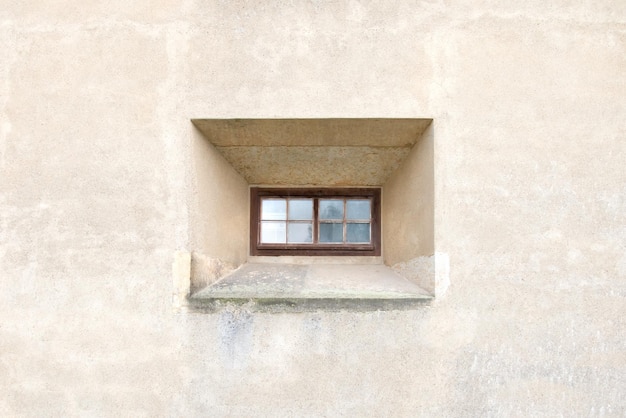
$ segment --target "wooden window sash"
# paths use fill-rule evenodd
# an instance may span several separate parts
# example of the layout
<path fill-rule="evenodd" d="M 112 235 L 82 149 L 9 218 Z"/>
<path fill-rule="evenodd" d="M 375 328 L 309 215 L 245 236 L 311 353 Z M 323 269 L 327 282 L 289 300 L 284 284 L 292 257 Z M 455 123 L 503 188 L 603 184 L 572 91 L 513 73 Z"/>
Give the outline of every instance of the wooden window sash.
<path fill-rule="evenodd" d="M 319 189 L 309 188 L 262 188 L 252 187 L 250 195 L 251 213 L 250 220 L 250 255 L 266 255 L 270 256 L 291 255 L 332 255 L 342 256 L 352 255 L 377 256 L 381 254 L 380 239 L 380 194 L 380 188 L 328 188 Z M 313 214 L 312 243 L 306 243 L 264 244 L 260 243 L 260 215 L 261 201 L 263 197 L 272 198 L 313 198 Z M 343 243 L 319 243 L 320 223 L 340 223 L 338 222 L 322 222 L 319 218 L 319 199 L 334 199 L 332 198 L 342 199 L 344 206 L 342 224 Z M 369 199 L 371 203 L 371 217 L 369 221 L 364 219 L 347 220 L 347 200 L 359 198 Z M 347 242 L 347 231 L 349 223 L 369 223 L 370 227 L 370 243 L 356 243 L 352 244 Z M 286 233 L 286 239 L 288 240 L 289 217 L 288 210 L 289 200 L 287 200 Z"/>

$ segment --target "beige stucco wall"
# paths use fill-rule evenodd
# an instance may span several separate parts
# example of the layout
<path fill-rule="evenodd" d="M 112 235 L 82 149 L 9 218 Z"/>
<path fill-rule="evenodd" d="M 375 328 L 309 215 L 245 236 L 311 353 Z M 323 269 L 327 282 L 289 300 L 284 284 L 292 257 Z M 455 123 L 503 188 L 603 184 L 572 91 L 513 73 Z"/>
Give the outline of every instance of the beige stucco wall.
<path fill-rule="evenodd" d="M 626 367 L 626 169 L 625 127 L 626 5 L 623 1 L 576 2 L 500 1 L 420 2 L 186 2 L 0 2 L 0 356 L 0 416 L 623 416 Z M 176 252 L 192 251 L 201 238 L 192 235 L 199 202 L 193 198 L 199 141 L 190 118 L 433 117 L 434 185 L 434 251 L 450 261 L 450 287 L 430 305 L 411 311 L 268 314 L 226 311 L 210 315 L 175 313 L 172 307 L 172 261 Z M 230 241 L 223 247 L 206 244 L 210 257 L 236 256 L 239 245 Z M 242 180 L 212 165 L 204 171 L 243 189 Z"/>

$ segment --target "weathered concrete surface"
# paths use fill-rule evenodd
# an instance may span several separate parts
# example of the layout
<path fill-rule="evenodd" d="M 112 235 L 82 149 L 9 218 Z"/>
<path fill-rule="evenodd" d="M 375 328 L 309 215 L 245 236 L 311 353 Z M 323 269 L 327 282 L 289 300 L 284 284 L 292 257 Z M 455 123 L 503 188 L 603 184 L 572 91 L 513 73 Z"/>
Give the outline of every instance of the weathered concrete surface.
<path fill-rule="evenodd" d="M 193 252 L 191 255 L 190 266 L 190 273 L 189 277 L 190 283 L 190 293 L 195 292 L 207 286 L 212 284 L 235 269 L 238 265 L 225 262 L 217 258 L 207 256 L 198 252 Z"/>
<path fill-rule="evenodd" d="M 323 185 L 340 187 L 353 186 L 380 186 L 408 155 L 412 148 L 406 147 L 290 147 L 219 147 L 220 151 L 251 184 L 289 186 L 306 186 Z"/>
<path fill-rule="evenodd" d="M 431 119 L 409 118 L 350 118 L 328 119 L 321 118 L 309 119 L 269 119 L 192 119 L 193 123 L 215 147 L 281 147 L 285 146 L 338 147 L 412 147 L 431 123 Z"/>
<path fill-rule="evenodd" d="M 194 294 L 195 299 L 212 298 L 296 298 L 307 299 L 311 298 L 342 299 L 379 299 L 430 298 L 429 294 L 413 283 L 403 278 L 384 265 L 334 264 L 267 264 L 247 263 L 206 289 Z"/>
<path fill-rule="evenodd" d="M 626 412 L 626 169 L 625 127 L 626 3 L 622 1 L 572 2 L 466 0 L 457 2 L 231 2 L 176 0 L 156 2 L 0 2 L 0 416 L 438 416 L 624 416 Z M 207 146 L 206 194 L 193 195 L 200 135 L 189 118 L 251 118 L 432 117 L 434 121 L 434 252 L 450 255 L 450 285 L 444 297 L 410 311 L 324 312 L 262 314 L 234 308 L 217 314 L 172 313 L 172 260 L 176 250 L 201 250 L 206 256 L 233 261 L 246 256 L 239 233 L 210 235 L 223 224 L 208 223 L 198 232 L 201 195 L 214 210 L 230 213 L 209 185 L 224 181 L 233 186 L 234 218 L 242 219 L 245 182 Z"/>
<path fill-rule="evenodd" d="M 212 285 L 192 295 L 188 305 L 194 311 L 218 312 L 230 306 L 248 311 L 282 313 L 320 311 L 326 312 L 344 310 L 355 312 L 363 312 L 375 310 L 416 309 L 423 303 L 431 300 L 432 296 L 414 283 L 402 277 L 384 265 L 360 264 L 317 264 L 247 263 Z"/>
<path fill-rule="evenodd" d="M 194 119 L 193 123 L 247 181 L 251 184 L 275 185 L 334 186 L 380 186 L 395 171 L 430 124 L 431 119 L 378 119 L 374 118 L 346 119 L 226 119 Z"/>

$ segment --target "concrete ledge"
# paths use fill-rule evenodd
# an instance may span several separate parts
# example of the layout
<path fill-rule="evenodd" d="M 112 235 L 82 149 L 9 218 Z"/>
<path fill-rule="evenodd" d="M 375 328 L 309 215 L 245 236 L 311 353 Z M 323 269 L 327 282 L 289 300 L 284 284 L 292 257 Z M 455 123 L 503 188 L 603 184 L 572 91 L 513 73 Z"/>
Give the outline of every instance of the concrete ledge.
<path fill-rule="evenodd" d="M 357 311 L 411 309 L 432 299 L 432 295 L 413 283 L 400 276 L 384 265 L 279 264 L 247 263 L 214 284 L 196 293 L 189 298 L 189 308 L 193 310 L 208 311 L 216 311 L 232 306 L 242 306 L 253 311 L 284 312 L 323 310 L 353 310 Z"/>

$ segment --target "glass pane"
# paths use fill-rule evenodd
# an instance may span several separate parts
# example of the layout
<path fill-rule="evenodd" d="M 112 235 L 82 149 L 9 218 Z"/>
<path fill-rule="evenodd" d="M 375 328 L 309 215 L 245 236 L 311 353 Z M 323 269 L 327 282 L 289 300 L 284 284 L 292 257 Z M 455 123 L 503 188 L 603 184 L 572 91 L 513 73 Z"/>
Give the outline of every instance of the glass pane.
<path fill-rule="evenodd" d="M 278 243 L 286 243 L 286 222 L 272 222 L 262 221 L 260 227 L 261 227 L 260 242 L 265 244 Z"/>
<path fill-rule="evenodd" d="M 343 243 L 343 223 L 319 223 L 319 242 L 324 243 Z"/>
<path fill-rule="evenodd" d="M 324 199 L 320 199 L 319 204 L 319 215 L 320 219 L 343 219 L 343 200 L 339 200 L 333 199 L 334 200 Z"/>
<path fill-rule="evenodd" d="M 312 223 L 308 222 L 306 223 L 298 223 L 290 222 L 288 226 L 288 243 L 312 243 Z"/>
<path fill-rule="evenodd" d="M 370 200 L 348 200 L 346 204 L 346 218 L 353 220 L 359 219 L 361 220 L 370 219 Z"/>
<path fill-rule="evenodd" d="M 346 234 L 347 242 L 352 243 L 370 243 L 370 223 L 347 223 L 347 229 Z"/>
<path fill-rule="evenodd" d="M 263 220 L 286 220 L 286 199 L 262 199 L 261 218 Z"/>
<path fill-rule="evenodd" d="M 313 214 L 313 199 L 289 199 L 289 220 L 312 220 Z"/>

